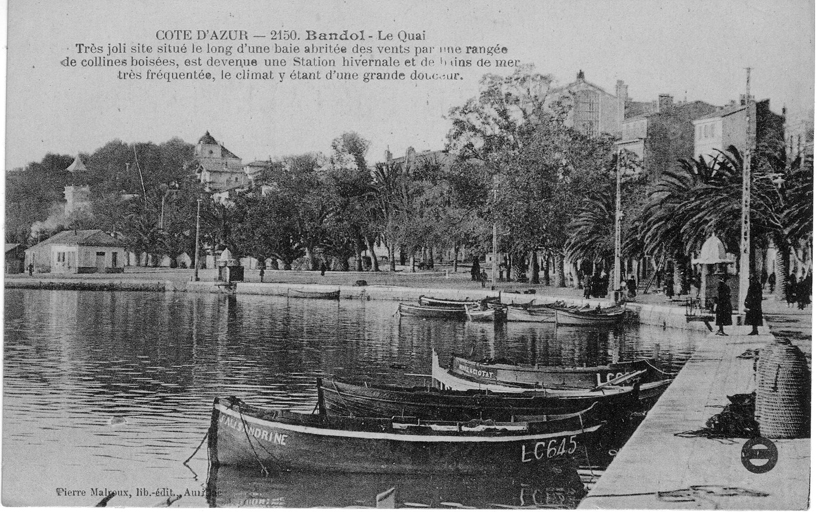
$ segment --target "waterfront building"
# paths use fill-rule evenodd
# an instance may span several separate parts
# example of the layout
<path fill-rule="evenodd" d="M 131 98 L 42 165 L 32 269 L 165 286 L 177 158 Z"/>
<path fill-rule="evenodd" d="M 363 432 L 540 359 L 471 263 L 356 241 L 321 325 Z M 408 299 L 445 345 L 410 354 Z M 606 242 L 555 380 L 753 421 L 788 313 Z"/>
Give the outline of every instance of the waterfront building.
<path fill-rule="evenodd" d="M 25 253 L 24 248 L 21 244 L 13 244 L 5 243 L 5 274 L 18 274 L 24 272 Z"/>
<path fill-rule="evenodd" d="M 126 250 L 123 243 L 98 229 L 90 230 L 71 230 L 63 231 L 36 245 L 25 251 L 25 267 L 32 263 L 36 272 L 57 273 L 119 273 L 124 272 Z"/>

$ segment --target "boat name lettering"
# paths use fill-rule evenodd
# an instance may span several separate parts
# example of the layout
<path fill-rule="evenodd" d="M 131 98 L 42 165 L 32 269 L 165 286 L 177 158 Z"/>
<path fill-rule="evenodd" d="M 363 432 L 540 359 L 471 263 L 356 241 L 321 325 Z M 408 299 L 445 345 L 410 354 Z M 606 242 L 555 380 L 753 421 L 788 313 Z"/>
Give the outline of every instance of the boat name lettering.
<path fill-rule="evenodd" d="M 625 375 L 625 373 L 621 372 L 616 373 L 608 372 L 606 375 L 606 379 L 602 381 L 602 373 L 596 373 L 597 381 L 597 385 L 601 386 L 600 385 Z"/>
<path fill-rule="evenodd" d="M 577 445 L 575 435 L 568 438 L 564 437 L 560 439 L 552 439 L 548 441 L 540 441 L 535 443 L 532 449 L 528 447 L 527 443 L 523 444 L 521 450 L 521 459 L 523 463 L 531 462 L 535 460 L 548 459 L 566 454 L 572 454 L 577 450 Z"/>
<path fill-rule="evenodd" d="M 495 373 L 491 371 L 481 369 L 464 363 L 459 363 L 459 370 L 479 377 L 495 379 Z"/>
<path fill-rule="evenodd" d="M 242 424 L 241 421 L 222 414 L 220 420 L 220 422 L 226 426 L 242 433 L 246 432 L 248 435 L 260 440 L 267 441 L 274 444 L 285 446 L 288 434 L 273 432 L 248 424 Z"/>

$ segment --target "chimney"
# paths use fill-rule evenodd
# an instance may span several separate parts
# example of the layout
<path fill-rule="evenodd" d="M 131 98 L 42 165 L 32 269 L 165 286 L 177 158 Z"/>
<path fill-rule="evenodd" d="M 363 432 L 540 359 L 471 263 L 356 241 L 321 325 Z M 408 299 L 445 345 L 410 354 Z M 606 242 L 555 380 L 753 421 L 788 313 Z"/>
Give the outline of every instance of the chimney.
<path fill-rule="evenodd" d="M 745 94 L 741 94 L 740 97 L 740 105 L 742 106 L 746 105 L 746 96 Z"/>
<path fill-rule="evenodd" d="M 390 162 L 392 160 L 393 156 L 388 146 L 385 152 L 384 157 L 386 163 Z"/>
<path fill-rule="evenodd" d="M 582 81 L 586 80 L 585 79 L 585 76 L 583 70 L 580 69 L 578 73 L 577 74 L 577 80 Z"/>
<path fill-rule="evenodd" d="M 672 108 L 673 104 L 673 97 L 668 94 L 659 94 L 658 105 L 658 110 L 660 113 L 667 112 Z"/>

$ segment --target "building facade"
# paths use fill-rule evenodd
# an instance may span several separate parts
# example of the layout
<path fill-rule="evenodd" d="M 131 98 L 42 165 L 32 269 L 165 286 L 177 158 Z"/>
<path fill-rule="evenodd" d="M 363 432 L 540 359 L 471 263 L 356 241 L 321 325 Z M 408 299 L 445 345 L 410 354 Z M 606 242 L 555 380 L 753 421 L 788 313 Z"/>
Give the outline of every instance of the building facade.
<path fill-rule="evenodd" d="M 657 111 L 626 118 L 622 125 L 622 137 L 617 143 L 617 147 L 635 154 L 641 160 L 642 168 L 656 178 L 678 164 L 678 160 L 691 158 L 695 156 L 696 131 L 692 121 L 716 111 L 717 107 L 701 101 L 685 102 L 675 102 L 670 94 L 661 94 L 656 104 Z"/>
<path fill-rule="evenodd" d="M 731 145 L 744 154 L 747 144 L 747 108 L 745 96 L 741 95 L 740 102 L 735 102 L 693 121 L 695 129 L 695 159 L 702 155 L 706 161 L 711 161 L 721 152 L 726 151 Z M 750 101 L 749 121 L 754 132 L 757 147 L 765 146 L 773 148 L 783 143 L 785 119 L 782 115 L 774 114 L 770 109 L 770 99 L 759 101 Z"/>
<path fill-rule="evenodd" d="M 126 256 L 126 250 L 122 243 L 100 230 L 68 230 L 57 234 L 25 251 L 25 266 L 33 265 L 35 272 L 56 273 L 119 273 L 124 272 Z"/>
<path fill-rule="evenodd" d="M 598 136 L 604 133 L 615 136 L 620 136 L 627 99 L 627 86 L 620 79 L 616 85 L 616 94 L 610 94 L 602 88 L 585 80 L 584 72 L 580 70 L 575 81 L 563 87 L 554 89 L 553 93 L 554 97 L 563 97 L 571 108 L 565 121 L 567 126 L 571 127 L 589 136 Z"/>
<path fill-rule="evenodd" d="M 242 160 L 214 139 L 208 131 L 199 140 L 194 149 L 194 157 L 196 164 L 196 173 L 200 182 L 204 184 L 207 190 L 213 192 L 221 192 L 233 189 L 246 187 L 250 180 L 242 164 Z"/>

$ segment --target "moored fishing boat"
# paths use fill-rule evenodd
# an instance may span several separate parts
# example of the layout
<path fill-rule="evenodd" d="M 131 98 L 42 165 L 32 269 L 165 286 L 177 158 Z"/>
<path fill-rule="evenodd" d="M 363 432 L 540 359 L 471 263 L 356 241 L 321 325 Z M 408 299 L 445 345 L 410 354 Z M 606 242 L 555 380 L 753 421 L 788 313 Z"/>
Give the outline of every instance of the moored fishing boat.
<path fill-rule="evenodd" d="M 561 415 L 571 414 L 595 407 L 594 412 L 607 418 L 621 409 L 633 405 L 635 398 L 632 388 L 612 387 L 604 390 L 563 393 L 549 390 L 524 390 L 520 393 L 500 393 L 476 389 L 461 391 L 442 390 L 432 387 L 404 387 L 380 385 L 363 385 L 330 379 L 326 380 L 319 379 L 318 384 L 328 414 L 371 417 L 413 416 L 422 419 L 435 419 L 449 421 L 468 421 L 478 419 L 491 419 L 497 421 L 511 421 L 520 416 L 543 415 L 554 419 Z"/>
<path fill-rule="evenodd" d="M 621 307 L 616 306 L 607 308 L 556 308 L 556 321 L 557 325 L 569 325 L 588 326 L 611 325 L 619 322 L 624 318 L 625 310 Z"/>
<path fill-rule="evenodd" d="M 551 386 L 589 389 L 636 371 L 644 371 L 640 377 L 642 382 L 660 380 L 668 375 L 656 367 L 654 360 L 644 359 L 614 363 L 602 366 L 582 367 L 563 367 L 515 364 L 508 362 L 478 362 L 455 354 L 451 356 L 450 369 L 452 373 L 474 380 L 489 383 L 543 387 Z"/>
<path fill-rule="evenodd" d="M 300 289 L 289 289 L 288 291 L 290 296 L 300 298 L 322 299 L 335 300 L 339 300 L 340 294 L 340 290 L 326 291 Z"/>
<path fill-rule="evenodd" d="M 467 319 L 465 306 L 426 306 L 404 303 L 399 303 L 398 312 L 401 316 L 407 316 L 427 318 L 439 318 L 463 320 Z"/>
<path fill-rule="evenodd" d="M 508 304 L 506 311 L 506 320 L 510 322 L 527 322 L 552 323 L 556 321 L 556 310 L 546 305 L 539 306 L 535 306 L 531 304 L 520 305 L 512 304 Z"/>
<path fill-rule="evenodd" d="M 466 306 L 465 309 L 467 317 L 469 321 L 484 322 L 492 322 L 504 320 L 504 308 L 500 307 L 488 307 L 483 309 L 479 306 Z"/>
<path fill-rule="evenodd" d="M 546 466 L 549 460 L 563 458 L 575 453 L 584 438 L 601 428 L 603 421 L 592 418 L 592 411 L 582 412 L 553 420 L 533 416 L 514 422 L 474 421 L 465 423 L 419 420 L 415 418 L 376 418 L 342 417 L 327 415 L 320 406 L 319 413 L 313 414 L 254 407 L 234 397 L 214 399 L 208 445 L 212 465 L 260 466 L 267 470 L 305 470 L 338 471 L 353 473 L 419 473 L 488 474 L 535 470 Z"/>
<path fill-rule="evenodd" d="M 432 378 L 436 385 L 445 390 L 465 391 L 474 389 L 491 391 L 499 393 L 524 393 L 536 388 L 529 385 L 516 385 L 508 383 L 498 383 L 482 382 L 477 379 L 462 376 L 455 373 L 449 368 L 441 367 L 435 351 L 432 355 Z M 642 405 L 649 404 L 656 400 L 671 383 L 673 379 L 669 378 L 645 383 L 635 381 L 646 372 L 642 371 L 628 373 L 601 384 L 597 389 L 609 391 L 614 389 L 633 390 L 637 389 L 637 397 Z M 551 396 L 568 396 L 582 393 L 587 390 L 575 389 L 545 388 L 543 391 Z M 623 383 L 636 382 L 632 385 L 623 385 Z"/>
<path fill-rule="evenodd" d="M 467 297 L 464 299 L 450 299 L 430 297 L 422 295 L 421 294 L 418 300 L 419 304 L 424 306 L 445 307 L 464 307 L 470 305 L 479 305 L 484 300 L 498 300 L 494 298 L 488 297 L 484 299 L 471 299 Z"/>

